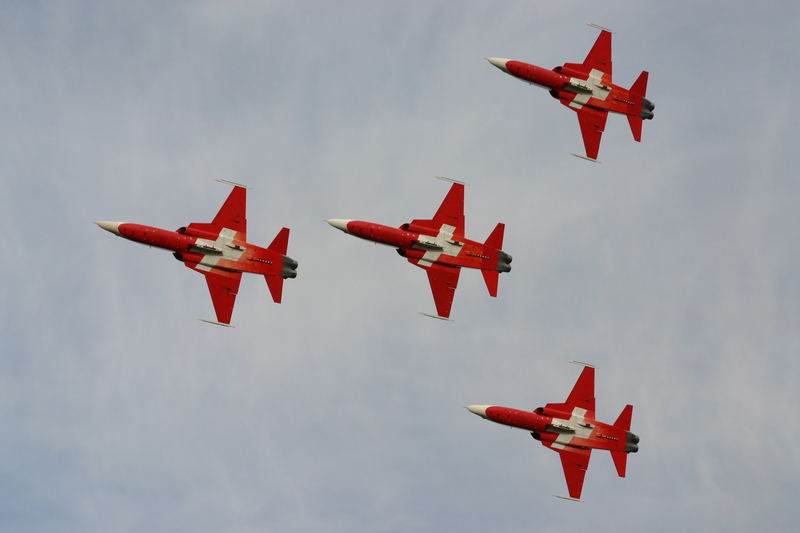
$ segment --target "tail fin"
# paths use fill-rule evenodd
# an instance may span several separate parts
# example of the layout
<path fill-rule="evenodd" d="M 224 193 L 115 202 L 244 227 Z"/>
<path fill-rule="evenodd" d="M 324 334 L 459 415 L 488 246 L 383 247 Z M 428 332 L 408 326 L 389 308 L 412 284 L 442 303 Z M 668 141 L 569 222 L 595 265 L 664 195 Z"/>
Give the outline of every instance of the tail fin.
<path fill-rule="evenodd" d="M 645 97 L 647 88 L 648 76 L 649 75 L 647 71 L 642 71 L 641 73 L 630 89 L 630 92 L 637 96 Z"/>
<path fill-rule="evenodd" d="M 617 428 L 627 432 L 629 431 L 631 423 L 633 406 L 629 404 L 622 411 L 613 425 Z M 626 465 L 628 453 L 627 451 L 612 451 L 610 452 L 619 477 L 625 477 L 626 471 Z"/>
<path fill-rule="evenodd" d="M 497 295 L 499 279 L 499 270 L 492 268 L 494 269 L 482 269 L 481 271 L 489 293 L 491 297 L 496 297 Z M 488 247 L 497 250 L 501 250 L 503 244 L 504 232 L 505 227 L 503 223 L 498 223 L 492 232 L 486 240 L 484 244 Z"/>
<path fill-rule="evenodd" d="M 626 465 L 628 453 L 624 451 L 610 451 L 611 455 L 619 477 L 625 477 L 626 471 Z"/>
<path fill-rule="evenodd" d="M 641 142 L 642 127 L 643 121 L 642 116 L 627 115 L 627 116 L 633 137 L 636 142 Z"/>
<path fill-rule="evenodd" d="M 629 431 L 631 423 L 633 406 L 628 403 L 622 411 L 613 425 L 616 427 L 625 431 Z"/>
<path fill-rule="evenodd" d="M 499 250 L 502 249 L 504 233 L 504 227 L 505 227 L 503 223 L 498 223 L 490 235 L 487 239 L 484 244 L 489 247 Z"/>
<path fill-rule="evenodd" d="M 276 275 L 264 275 L 270 292 L 274 302 L 277 303 L 281 303 L 284 278 L 280 276 Z"/>
<path fill-rule="evenodd" d="M 285 256 L 287 254 L 290 229 L 285 227 L 281 229 L 268 247 L 268 250 Z M 276 275 L 264 275 L 274 303 L 281 303 L 284 278 L 283 275 Z M 284 256 L 284 267 L 287 259 Z"/>
<path fill-rule="evenodd" d="M 283 227 L 279 232 L 268 247 L 268 249 L 274 252 L 279 253 L 282 255 L 286 255 L 288 250 L 289 228 Z"/>
<path fill-rule="evenodd" d="M 490 295 L 490 296 L 495 297 L 497 296 L 498 287 L 499 279 L 499 271 L 495 270 L 490 270 L 486 269 L 481 271 L 483 277 Z"/>
<path fill-rule="evenodd" d="M 630 89 L 630 93 L 643 99 L 643 101 L 646 94 L 648 78 L 648 72 L 643 70 Z M 642 114 L 638 115 L 627 115 L 627 116 L 634 140 L 641 143 L 642 124 L 645 110 L 643 106 Z M 649 116 L 652 119 L 652 110 L 648 110 Z"/>

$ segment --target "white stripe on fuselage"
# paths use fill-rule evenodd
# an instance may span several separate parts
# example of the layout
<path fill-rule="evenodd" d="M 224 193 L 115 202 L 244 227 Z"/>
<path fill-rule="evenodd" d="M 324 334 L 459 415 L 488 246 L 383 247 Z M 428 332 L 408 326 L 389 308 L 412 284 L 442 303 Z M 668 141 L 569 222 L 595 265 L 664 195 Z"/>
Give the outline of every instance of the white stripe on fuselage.
<path fill-rule="evenodd" d="M 436 262 L 442 254 L 453 256 L 457 256 L 463 247 L 463 244 L 453 244 L 449 241 L 455 240 L 453 237 L 454 226 L 443 224 L 440 228 L 438 235 L 432 238 L 428 235 L 426 240 L 431 240 L 442 249 L 438 250 L 428 250 L 418 262 L 424 266 L 429 266 Z M 419 247 L 424 249 L 424 246 Z"/>
<path fill-rule="evenodd" d="M 576 83 L 584 82 L 591 89 L 591 93 L 583 92 L 578 92 L 568 106 L 578 109 L 582 108 L 584 104 L 588 102 L 590 98 L 595 98 L 604 102 L 610 93 L 610 88 L 605 88 L 601 82 L 604 72 L 592 68 L 587 79 L 582 79 L 573 77 L 570 81 Z"/>
<path fill-rule="evenodd" d="M 570 419 L 561 419 L 553 418 L 552 423 L 553 427 L 547 430 L 560 434 L 552 444 L 551 447 L 555 449 L 564 449 L 575 437 L 588 439 L 592 432 L 594 426 L 586 427 L 584 419 L 587 410 L 582 408 L 574 407 Z M 566 432 L 562 432 L 556 425 L 569 426 L 572 431 Z"/>
<path fill-rule="evenodd" d="M 234 261 L 238 261 L 244 252 L 244 248 L 240 249 L 232 248 L 227 245 L 232 243 L 237 232 L 233 229 L 223 228 L 220 232 L 216 240 L 213 241 L 208 239 L 197 238 L 196 243 L 198 245 L 204 244 L 213 246 L 218 249 L 222 250 L 222 254 L 216 253 L 209 253 L 201 248 L 195 247 L 194 251 L 205 254 L 196 268 L 203 271 L 209 271 L 216 266 L 220 259 L 226 259 Z"/>

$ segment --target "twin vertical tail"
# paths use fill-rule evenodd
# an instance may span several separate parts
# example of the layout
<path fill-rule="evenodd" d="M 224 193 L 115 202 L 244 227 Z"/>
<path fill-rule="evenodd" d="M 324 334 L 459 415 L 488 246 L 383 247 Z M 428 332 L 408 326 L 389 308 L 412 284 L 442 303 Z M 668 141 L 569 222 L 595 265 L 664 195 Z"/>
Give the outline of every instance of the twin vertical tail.
<path fill-rule="evenodd" d="M 511 270 L 510 264 L 512 260 L 511 256 L 501 250 L 503 244 L 504 232 L 504 223 L 498 223 L 484 244 L 487 248 L 498 251 L 498 262 L 496 268 L 492 269 L 482 269 L 481 271 L 489 293 L 493 297 L 497 296 L 500 272 L 507 272 Z"/>
<path fill-rule="evenodd" d="M 283 282 L 285 278 L 295 278 L 297 275 L 296 269 L 299 263 L 286 255 L 288 249 L 289 229 L 285 227 L 281 229 L 267 249 L 282 256 L 282 263 L 280 273 L 272 274 L 266 274 L 265 279 L 274 302 L 281 303 L 282 296 Z"/>
<path fill-rule="evenodd" d="M 612 451 L 610 452 L 619 477 L 625 477 L 626 471 L 626 465 L 627 457 L 629 452 L 638 452 L 638 447 L 639 437 L 629 431 L 631 424 L 633 405 L 626 405 L 613 425 L 617 428 L 625 431 L 627 437 L 625 450 Z"/>
<path fill-rule="evenodd" d="M 643 71 L 631 87 L 630 92 L 632 96 L 637 97 L 641 99 L 641 109 L 639 115 L 627 115 L 630 127 L 635 141 L 640 142 L 641 138 L 643 119 L 652 119 L 654 115 L 653 112 L 655 105 L 645 97 L 647 88 L 648 76 L 648 71 Z"/>

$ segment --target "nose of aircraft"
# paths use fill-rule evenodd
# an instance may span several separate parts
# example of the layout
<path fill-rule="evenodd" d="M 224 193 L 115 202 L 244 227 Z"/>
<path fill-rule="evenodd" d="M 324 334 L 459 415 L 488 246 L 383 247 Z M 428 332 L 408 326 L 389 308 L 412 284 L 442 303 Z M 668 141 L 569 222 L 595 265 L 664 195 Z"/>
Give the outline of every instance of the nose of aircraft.
<path fill-rule="evenodd" d="M 116 221 L 100 221 L 95 223 L 103 229 L 120 236 L 119 227 L 122 222 Z"/>
<path fill-rule="evenodd" d="M 345 232 L 348 232 L 347 228 L 347 224 L 352 221 L 350 219 L 328 219 L 326 222 L 332 226 Z"/>
<path fill-rule="evenodd" d="M 504 72 L 509 72 L 505 64 L 510 60 L 506 58 L 489 57 L 491 58 L 486 58 L 490 63 Z"/>
<path fill-rule="evenodd" d="M 488 405 L 470 405 L 466 407 L 470 412 L 483 418 L 487 418 L 486 414 L 486 410 L 491 406 Z"/>

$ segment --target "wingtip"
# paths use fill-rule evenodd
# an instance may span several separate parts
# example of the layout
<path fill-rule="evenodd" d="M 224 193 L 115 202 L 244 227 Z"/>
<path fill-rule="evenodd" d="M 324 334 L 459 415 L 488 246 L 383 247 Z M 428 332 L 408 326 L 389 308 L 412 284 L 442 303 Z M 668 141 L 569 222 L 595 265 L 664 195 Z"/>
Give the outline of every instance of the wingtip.
<path fill-rule="evenodd" d="M 589 161 L 595 163 L 599 163 L 601 162 L 597 159 L 571 152 L 570 154 L 578 158 Z"/>
<path fill-rule="evenodd" d="M 616 33 L 610 29 L 607 28 L 596 24 L 591 22 L 586 22 L 586 25 L 602 31 L 604 31 L 614 34 L 612 33 Z"/>
<path fill-rule="evenodd" d="M 447 177 L 443 176 L 434 176 L 435 179 L 438 179 L 444 181 L 458 184 L 462 185 L 467 186 L 468 184 L 462 181 Z"/>
<path fill-rule="evenodd" d="M 558 495 L 559 494 L 554 494 L 551 496 L 561 499 L 576 502 L 581 502 L 580 498 L 576 498 L 568 496 Z"/>
<path fill-rule="evenodd" d="M 228 323 L 225 323 L 217 321 L 210 320 L 208 319 L 198 318 L 199 321 L 204 322 L 210 324 L 216 325 L 229 328 L 234 328 L 236 327 Z"/>
<path fill-rule="evenodd" d="M 222 178 L 216 178 L 215 181 L 225 184 L 243 188 L 247 189 L 249 187 L 245 185 L 235 182 Z"/>
<path fill-rule="evenodd" d="M 449 317 L 445 317 L 424 312 L 419 312 L 419 314 L 428 317 L 440 320 L 447 321 L 453 321 Z"/>

